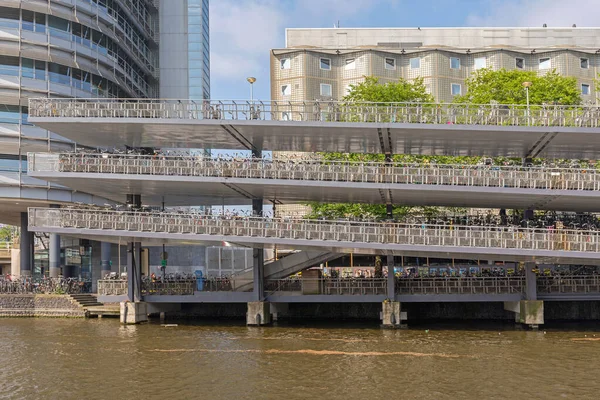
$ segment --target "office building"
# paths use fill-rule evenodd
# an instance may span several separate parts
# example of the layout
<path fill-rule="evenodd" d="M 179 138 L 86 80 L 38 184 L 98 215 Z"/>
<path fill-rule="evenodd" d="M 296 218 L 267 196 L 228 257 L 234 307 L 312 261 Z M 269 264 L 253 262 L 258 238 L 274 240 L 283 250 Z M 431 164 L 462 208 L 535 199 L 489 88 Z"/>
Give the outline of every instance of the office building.
<path fill-rule="evenodd" d="M 600 41 L 600 28 L 552 28 L 543 27 L 539 28 L 377 28 L 355 29 L 287 29 L 285 48 L 271 51 L 271 94 L 273 100 L 335 100 L 343 98 L 349 91 L 351 85 L 363 81 L 365 76 L 379 77 L 381 83 L 392 82 L 402 78 L 410 80 L 421 76 L 427 89 L 438 102 L 452 102 L 455 96 L 466 93 L 465 81 L 477 68 L 537 70 L 541 75 L 555 69 L 560 75 L 576 77 L 585 103 L 595 102 L 596 96 L 595 80 L 598 74 Z"/>

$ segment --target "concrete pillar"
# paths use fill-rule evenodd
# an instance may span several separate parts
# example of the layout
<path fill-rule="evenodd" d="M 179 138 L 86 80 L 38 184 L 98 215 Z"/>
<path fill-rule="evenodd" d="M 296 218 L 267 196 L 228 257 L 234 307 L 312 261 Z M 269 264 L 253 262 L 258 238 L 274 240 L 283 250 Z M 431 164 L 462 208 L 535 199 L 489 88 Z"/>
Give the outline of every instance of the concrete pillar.
<path fill-rule="evenodd" d="M 49 241 L 49 274 L 50 278 L 58 278 L 61 272 L 61 237 L 57 234 L 51 233 Z"/>
<path fill-rule="evenodd" d="M 537 329 L 539 325 L 544 324 L 544 302 L 535 300 L 524 300 L 520 302 L 520 323 L 527 325 L 533 329 Z"/>
<path fill-rule="evenodd" d="M 535 329 L 540 325 L 544 324 L 544 306 L 543 301 L 531 300 L 521 300 L 523 301 L 511 302 L 504 302 L 504 310 L 515 312 L 515 322 L 523 324 Z"/>
<path fill-rule="evenodd" d="M 33 235 L 28 229 L 28 212 L 21 212 L 21 223 L 20 246 L 20 275 L 24 277 L 28 277 L 32 275 L 33 253 Z"/>
<path fill-rule="evenodd" d="M 148 321 L 148 317 L 147 304 L 143 302 L 120 302 L 120 322 L 123 324 L 137 324 Z"/>
<path fill-rule="evenodd" d="M 11 252 L 11 276 L 14 277 L 19 277 L 20 275 L 20 250 L 18 249 L 12 249 Z"/>
<path fill-rule="evenodd" d="M 381 317 L 382 321 L 382 328 L 397 328 L 401 326 L 402 315 L 401 314 L 401 302 L 387 300 L 382 303 L 382 313 Z"/>
<path fill-rule="evenodd" d="M 394 270 L 395 266 L 394 257 L 393 255 L 388 255 L 387 258 L 388 269 L 387 282 L 387 298 L 390 300 L 395 300 L 395 275 Z"/>
<path fill-rule="evenodd" d="M 537 300 L 537 278 L 535 272 L 533 271 L 537 265 L 534 263 L 526 263 L 525 266 L 526 290 L 525 299 L 534 301 Z"/>
<path fill-rule="evenodd" d="M 101 272 L 100 279 L 104 279 L 105 276 L 111 274 L 111 252 L 112 244 L 105 242 L 101 242 Z"/>
<path fill-rule="evenodd" d="M 257 301 L 248 303 L 247 320 L 247 326 L 260 326 L 269 325 L 271 322 L 270 305 L 266 302 Z"/>

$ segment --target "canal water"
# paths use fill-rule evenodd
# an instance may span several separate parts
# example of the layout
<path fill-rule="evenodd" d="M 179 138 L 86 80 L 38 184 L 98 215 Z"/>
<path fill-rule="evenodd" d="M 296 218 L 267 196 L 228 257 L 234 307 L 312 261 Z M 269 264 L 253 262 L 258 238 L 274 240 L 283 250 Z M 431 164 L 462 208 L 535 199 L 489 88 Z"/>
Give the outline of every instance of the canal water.
<path fill-rule="evenodd" d="M 375 325 L 343 325 L 280 326 L 265 328 L 249 328 L 236 324 L 210 323 L 194 324 L 186 322 L 172 328 L 155 323 L 137 326 L 121 326 L 117 320 L 19 319 L 0 319 L 0 399 L 275 399 L 279 400 L 314 399 L 600 399 L 600 330 L 591 326 L 561 326 L 559 330 L 548 327 L 540 332 L 519 330 L 503 325 L 423 325 L 405 330 L 381 330 Z"/>

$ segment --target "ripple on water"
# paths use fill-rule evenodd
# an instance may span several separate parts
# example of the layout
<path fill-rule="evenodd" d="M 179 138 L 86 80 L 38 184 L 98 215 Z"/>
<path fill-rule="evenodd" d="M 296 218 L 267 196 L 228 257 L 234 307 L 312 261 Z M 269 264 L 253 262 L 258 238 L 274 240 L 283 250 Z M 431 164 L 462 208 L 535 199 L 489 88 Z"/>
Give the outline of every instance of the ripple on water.
<path fill-rule="evenodd" d="M 200 396 L 211 399 L 282 399 L 291 400 L 308 398 L 347 399 L 368 399 L 400 396 L 413 399 L 552 398 L 596 399 L 600 386 L 596 374 L 600 367 L 600 341 L 593 337 L 594 332 L 572 331 L 533 332 L 519 331 L 422 329 L 394 331 L 342 327 L 249 329 L 243 326 L 182 325 L 168 329 L 152 324 L 124 328 L 115 320 L 61 320 L 7 319 L 0 321 L 0 398 L 16 399 L 179 398 L 186 399 Z"/>

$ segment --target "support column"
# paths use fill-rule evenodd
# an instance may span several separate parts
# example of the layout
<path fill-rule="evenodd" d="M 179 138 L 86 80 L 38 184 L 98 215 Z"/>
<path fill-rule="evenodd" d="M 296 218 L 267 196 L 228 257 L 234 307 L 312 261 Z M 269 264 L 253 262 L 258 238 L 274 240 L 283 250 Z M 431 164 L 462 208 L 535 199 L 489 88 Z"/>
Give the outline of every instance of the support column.
<path fill-rule="evenodd" d="M 269 325 L 271 322 L 270 304 L 266 302 L 248 302 L 247 319 L 247 326 L 260 326 Z"/>
<path fill-rule="evenodd" d="M 534 270 L 537 264 L 533 263 L 525 263 L 525 274 L 526 288 L 525 299 L 534 301 L 537 300 L 537 278 Z"/>
<path fill-rule="evenodd" d="M 530 209 L 526 209 L 523 216 L 525 221 L 528 221 L 534 219 L 534 210 Z M 525 167 L 531 166 L 533 161 L 532 157 L 526 157 L 522 159 L 522 166 Z"/>
<path fill-rule="evenodd" d="M 141 243 L 137 242 L 129 242 L 127 245 L 127 264 L 128 294 L 127 292 L 128 301 L 133 302 L 137 302 L 141 301 L 141 267 L 140 263 L 141 259 Z"/>
<path fill-rule="evenodd" d="M 127 245 L 127 264 L 128 294 L 127 292 L 128 301 L 121 302 L 120 307 L 120 322 L 124 324 L 136 324 L 148 321 L 148 313 L 147 304 L 141 301 L 141 243 L 137 242 L 129 242 Z"/>
<path fill-rule="evenodd" d="M 394 219 L 393 214 L 393 204 L 389 203 L 387 204 L 386 205 L 386 211 L 387 219 L 391 221 Z M 392 155 L 390 154 L 385 154 L 385 160 L 388 165 L 391 166 L 392 160 Z M 391 191 L 390 193 L 390 199 L 391 197 Z"/>
<path fill-rule="evenodd" d="M 49 240 L 49 274 L 50 278 L 59 278 L 61 271 L 61 240 L 58 234 L 51 233 Z"/>
<path fill-rule="evenodd" d="M 395 267 L 394 256 L 388 253 L 387 260 L 388 267 L 387 284 L 387 299 L 394 301 L 395 299 L 395 273 L 394 269 Z"/>
<path fill-rule="evenodd" d="M 112 247 L 111 243 L 105 242 L 101 242 L 101 272 L 100 279 L 104 279 L 105 275 L 110 275 L 111 271 L 111 247 Z"/>
<path fill-rule="evenodd" d="M 32 275 L 33 251 L 33 233 L 29 232 L 28 227 L 28 212 L 22 212 L 21 215 L 20 251 L 20 275 L 24 277 L 28 277 Z"/>
<path fill-rule="evenodd" d="M 267 325 L 271 323 L 270 303 L 264 302 L 264 249 L 260 248 L 253 248 L 253 294 L 254 302 L 248 303 L 247 320 L 247 325 L 252 326 L 258 326 Z M 254 216 L 263 216 L 263 198 L 256 198 L 252 200 L 252 210 Z M 253 147 L 252 152 L 252 158 L 262 158 L 262 150 Z"/>
<path fill-rule="evenodd" d="M 397 328 L 401 327 L 401 321 L 402 317 L 401 312 L 401 303 L 396 301 L 387 300 L 382 303 L 382 315 L 381 313 L 382 327 L 385 328 Z"/>
<path fill-rule="evenodd" d="M 253 248 L 253 296 L 255 301 L 264 301 L 264 249 L 260 248 Z M 257 215 L 262 215 L 263 207 L 263 199 L 253 199 L 252 204 L 253 214 L 259 216 Z"/>

